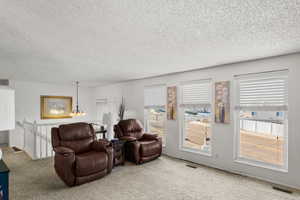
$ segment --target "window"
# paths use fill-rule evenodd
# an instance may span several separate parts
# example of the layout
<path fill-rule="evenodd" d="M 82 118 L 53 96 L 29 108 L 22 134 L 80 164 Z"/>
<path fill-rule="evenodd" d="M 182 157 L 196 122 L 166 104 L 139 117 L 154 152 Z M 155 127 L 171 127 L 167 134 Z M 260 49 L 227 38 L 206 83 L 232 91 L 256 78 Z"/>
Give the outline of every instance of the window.
<path fill-rule="evenodd" d="M 158 86 L 153 86 L 145 87 L 144 92 L 144 107 L 145 131 L 146 131 L 153 134 L 158 134 L 162 139 L 163 146 L 167 145 L 166 144 L 165 121 L 166 123 L 166 111 L 165 107 L 166 103 L 166 87 L 163 85 L 156 85 Z"/>
<path fill-rule="evenodd" d="M 103 123 L 103 118 L 105 114 L 111 112 L 111 110 L 109 108 L 108 104 L 108 100 L 106 99 L 96 99 L 96 119 L 102 123 Z"/>
<path fill-rule="evenodd" d="M 238 144 L 237 159 L 244 159 L 255 164 L 261 164 L 279 168 L 287 168 L 287 141 L 288 101 L 288 87 L 287 71 L 264 73 L 253 75 L 237 76 L 236 80 L 237 84 L 237 101 L 239 105 L 236 106 Z"/>
<path fill-rule="evenodd" d="M 181 106 L 182 124 L 182 131 L 181 148 L 184 150 L 191 150 L 208 154 L 212 153 L 211 152 L 211 112 L 211 80 L 204 80 L 202 81 L 196 81 L 188 83 L 182 85 L 181 90 Z"/>

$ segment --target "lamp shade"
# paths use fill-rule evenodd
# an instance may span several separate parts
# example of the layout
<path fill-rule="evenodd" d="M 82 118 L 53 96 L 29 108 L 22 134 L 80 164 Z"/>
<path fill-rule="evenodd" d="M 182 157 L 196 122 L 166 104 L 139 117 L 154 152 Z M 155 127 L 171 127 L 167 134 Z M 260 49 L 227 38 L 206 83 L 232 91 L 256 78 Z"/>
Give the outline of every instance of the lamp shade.
<path fill-rule="evenodd" d="M 10 130 L 15 128 L 15 91 L 9 88 L 1 88 L 0 86 L 0 131 Z"/>

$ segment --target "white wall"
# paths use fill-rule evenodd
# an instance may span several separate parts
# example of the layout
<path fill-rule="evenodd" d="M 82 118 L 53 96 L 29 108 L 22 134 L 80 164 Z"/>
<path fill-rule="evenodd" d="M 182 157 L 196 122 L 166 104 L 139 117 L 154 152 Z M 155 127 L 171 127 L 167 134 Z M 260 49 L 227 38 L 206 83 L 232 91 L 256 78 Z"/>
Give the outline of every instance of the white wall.
<path fill-rule="evenodd" d="M 11 81 L 11 87 L 15 89 L 16 113 L 16 122 L 21 122 L 25 119 L 30 122 L 38 121 L 36 123 L 55 123 L 83 121 L 95 120 L 95 106 L 94 89 L 85 87 L 80 87 L 79 92 L 79 101 L 80 107 L 88 114 L 83 117 L 79 117 L 63 119 L 53 119 L 41 120 L 40 115 L 40 95 L 63 96 L 73 96 L 73 105 L 77 104 L 76 103 L 76 99 L 75 86 L 69 85 L 60 85 L 48 84 L 33 82 L 29 82 Z M 22 129 L 17 125 L 15 131 L 10 131 L 9 140 L 9 146 L 16 146 L 23 149 L 24 138 Z"/>
<path fill-rule="evenodd" d="M 96 96 L 114 98 L 124 95 L 128 109 L 136 110 L 138 119 L 143 120 L 144 86 L 158 84 L 165 84 L 168 86 L 179 85 L 183 81 L 204 79 L 211 78 L 215 81 L 231 80 L 231 105 L 234 106 L 234 75 L 284 69 L 289 69 L 289 153 L 289 170 L 287 173 L 241 164 L 234 161 L 234 111 L 231 112 L 231 124 L 227 125 L 219 124 L 213 124 L 213 135 L 212 142 L 213 148 L 212 157 L 203 156 L 194 153 L 184 152 L 179 149 L 179 144 L 180 130 L 179 121 L 167 121 L 166 125 L 167 133 L 167 144 L 164 152 L 168 155 L 175 157 L 184 159 L 198 163 L 239 173 L 259 178 L 280 184 L 300 188 L 300 158 L 299 154 L 300 150 L 300 123 L 298 122 L 300 110 L 300 96 L 299 92 L 300 78 L 300 54 L 294 54 L 292 55 L 277 57 L 249 62 L 240 63 L 182 73 L 158 77 L 127 82 L 120 84 L 116 84 L 109 86 L 100 87 L 96 89 Z"/>

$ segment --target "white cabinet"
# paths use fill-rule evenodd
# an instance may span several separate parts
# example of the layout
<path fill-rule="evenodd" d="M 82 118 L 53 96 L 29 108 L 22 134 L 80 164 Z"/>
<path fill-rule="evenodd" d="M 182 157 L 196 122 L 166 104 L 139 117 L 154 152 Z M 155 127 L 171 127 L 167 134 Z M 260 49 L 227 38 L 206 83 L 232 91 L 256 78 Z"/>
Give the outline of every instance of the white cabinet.
<path fill-rule="evenodd" d="M 0 131 L 15 129 L 15 91 L 11 89 L 7 88 L 1 88 L 0 86 Z"/>

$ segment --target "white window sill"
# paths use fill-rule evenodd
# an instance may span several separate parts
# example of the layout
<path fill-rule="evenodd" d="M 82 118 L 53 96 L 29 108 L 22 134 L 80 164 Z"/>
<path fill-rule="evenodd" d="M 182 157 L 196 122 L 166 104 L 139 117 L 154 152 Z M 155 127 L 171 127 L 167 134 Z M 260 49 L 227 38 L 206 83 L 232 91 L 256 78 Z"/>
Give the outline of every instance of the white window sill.
<path fill-rule="evenodd" d="M 235 159 L 234 162 L 241 164 L 249 165 L 250 166 L 262 168 L 271 170 L 279 172 L 288 173 L 288 168 L 284 166 L 278 166 L 257 161 L 252 160 L 244 158 L 238 157 L 240 158 Z"/>
<path fill-rule="evenodd" d="M 206 152 L 199 150 L 188 148 L 184 147 L 180 147 L 180 150 L 186 152 L 197 154 L 209 157 L 212 157 L 211 150 L 210 152 Z"/>

